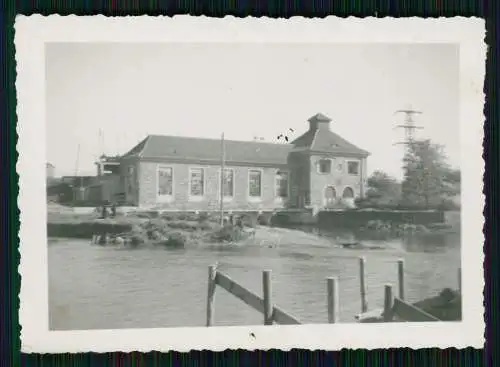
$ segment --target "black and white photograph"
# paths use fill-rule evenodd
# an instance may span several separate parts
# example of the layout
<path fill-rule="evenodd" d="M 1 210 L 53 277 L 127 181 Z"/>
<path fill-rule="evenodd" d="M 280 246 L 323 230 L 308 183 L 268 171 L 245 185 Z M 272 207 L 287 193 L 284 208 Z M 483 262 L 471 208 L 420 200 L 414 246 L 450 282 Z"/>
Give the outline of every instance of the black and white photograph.
<path fill-rule="evenodd" d="M 315 25 L 313 19 L 288 23 L 291 32 L 287 41 L 272 20 L 210 20 L 194 22 L 194 18 L 147 21 L 147 17 L 124 23 L 121 35 L 103 18 L 92 23 L 48 17 L 32 20 L 43 24 L 32 55 L 18 34 L 19 160 L 21 223 L 21 319 L 24 334 L 31 333 L 29 347 L 32 351 L 149 350 L 193 349 L 325 347 L 325 339 L 338 337 L 331 348 L 351 347 L 418 346 L 482 346 L 483 327 L 482 230 L 483 220 L 482 155 L 484 52 L 482 23 L 434 21 L 412 28 L 390 39 L 397 25 L 388 20 L 331 20 L 331 29 Z M 23 18 L 18 30 L 31 35 L 30 18 Z M 72 25 L 74 38 L 52 34 Z M 232 41 L 229 30 L 241 24 L 242 33 Z M 411 29 L 429 29 L 417 42 Z M 269 21 L 269 29 L 256 31 L 262 21 Z M 170 337 L 154 341 L 159 330 Z M 184 28 L 194 30 L 182 40 Z M 347 27 L 335 34 L 335 24 Z M 431 33 L 440 26 L 442 34 Z"/>

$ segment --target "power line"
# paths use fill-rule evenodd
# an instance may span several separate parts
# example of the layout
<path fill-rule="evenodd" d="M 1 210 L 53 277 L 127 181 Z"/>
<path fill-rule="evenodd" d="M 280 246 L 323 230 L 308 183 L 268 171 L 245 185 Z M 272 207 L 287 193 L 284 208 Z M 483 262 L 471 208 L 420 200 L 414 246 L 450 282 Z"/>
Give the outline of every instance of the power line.
<path fill-rule="evenodd" d="M 394 129 L 404 129 L 404 140 L 399 142 L 394 143 L 394 145 L 409 145 L 413 144 L 415 140 L 416 130 L 420 130 L 424 127 L 415 125 L 414 115 L 418 115 L 423 113 L 417 110 L 409 109 L 402 110 L 397 110 L 394 114 L 405 114 L 405 121 L 403 124 L 399 124 L 394 127 Z"/>

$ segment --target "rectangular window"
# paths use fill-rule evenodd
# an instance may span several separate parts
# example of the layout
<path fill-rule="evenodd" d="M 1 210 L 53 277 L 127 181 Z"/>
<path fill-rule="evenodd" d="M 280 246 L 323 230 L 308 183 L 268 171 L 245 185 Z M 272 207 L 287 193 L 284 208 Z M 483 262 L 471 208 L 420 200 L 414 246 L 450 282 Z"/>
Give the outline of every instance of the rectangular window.
<path fill-rule="evenodd" d="M 359 162 L 355 161 L 352 161 L 348 162 L 348 174 L 353 175 L 358 175 L 359 173 Z"/>
<path fill-rule="evenodd" d="M 190 170 L 190 195 L 199 197 L 204 195 L 204 169 L 202 168 L 194 168 Z"/>
<path fill-rule="evenodd" d="M 321 173 L 325 174 L 330 173 L 331 169 L 331 160 L 329 159 L 321 159 L 318 164 L 318 169 L 320 174 Z"/>
<path fill-rule="evenodd" d="M 223 196 L 226 197 L 233 197 L 234 195 L 234 170 L 229 168 L 224 168 L 224 173 L 222 185 L 223 189 Z"/>
<path fill-rule="evenodd" d="M 288 188 L 289 176 L 288 172 L 277 172 L 275 180 L 275 196 L 280 198 L 284 198 L 288 197 Z"/>
<path fill-rule="evenodd" d="M 173 171 L 172 167 L 168 167 L 160 166 L 158 169 L 158 196 L 173 196 Z"/>
<path fill-rule="evenodd" d="M 255 170 L 250 170 L 249 173 L 249 196 L 252 197 L 260 197 L 261 195 L 261 171 Z"/>

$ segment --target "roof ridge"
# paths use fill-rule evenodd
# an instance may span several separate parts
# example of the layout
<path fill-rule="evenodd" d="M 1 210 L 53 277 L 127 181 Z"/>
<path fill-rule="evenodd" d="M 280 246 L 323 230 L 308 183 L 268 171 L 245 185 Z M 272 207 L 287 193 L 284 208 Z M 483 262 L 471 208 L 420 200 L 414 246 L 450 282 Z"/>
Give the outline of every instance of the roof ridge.
<path fill-rule="evenodd" d="M 335 135 L 336 138 L 340 140 L 345 144 L 349 146 L 365 152 L 368 152 L 363 149 L 358 147 L 358 146 L 347 140 L 338 134 L 332 131 L 330 131 L 330 133 Z"/>
<path fill-rule="evenodd" d="M 198 137 L 188 136 L 170 135 L 150 134 L 147 138 L 153 137 L 162 138 L 166 137 L 170 138 L 191 139 L 203 140 L 207 141 L 221 141 L 221 139 L 211 138 Z M 245 143 L 260 144 L 265 144 L 275 146 L 287 146 L 292 145 L 289 143 L 284 144 L 275 142 L 263 141 L 240 140 L 228 139 L 224 139 L 225 142 Z"/>
<path fill-rule="evenodd" d="M 143 156 L 143 154 L 150 140 L 151 135 L 147 135 L 145 139 L 144 140 L 143 139 L 144 143 L 141 150 L 137 153 L 138 158 L 142 158 Z"/>
<path fill-rule="evenodd" d="M 295 145 L 302 140 L 304 140 L 307 136 L 311 134 L 311 129 L 307 130 L 299 136 L 289 143 L 292 145 Z"/>
<path fill-rule="evenodd" d="M 309 145 L 311 149 L 314 146 L 316 139 L 319 129 L 317 129 L 314 131 L 314 135 L 310 145 Z"/>
<path fill-rule="evenodd" d="M 145 143 L 148 138 L 148 136 L 145 138 L 144 138 L 141 140 L 125 153 L 122 155 L 121 156 L 121 157 L 125 157 L 130 156 L 137 155 L 143 150 Z M 140 148 L 139 153 L 137 150 Z M 142 144 L 142 148 L 141 146 Z"/>
<path fill-rule="evenodd" d="M 352 153 L 367 155 L 371 154 L 369 152 L 365 150 L 360 148 L 356 145 L 347 140 L 338 134 L 330 130 L 328 132 L 330 137 L 336 142 L 335 145 L 340 149 L 356 151 Z M 325 147 L 316 146 L 312 143 L 311 148 L 313 150 L 321 150 L 325 148 Z M 324 136 L 324 139 L 329 140 L 327 136 Z M 316 141 L 314 143 L 321 144 Z"/>

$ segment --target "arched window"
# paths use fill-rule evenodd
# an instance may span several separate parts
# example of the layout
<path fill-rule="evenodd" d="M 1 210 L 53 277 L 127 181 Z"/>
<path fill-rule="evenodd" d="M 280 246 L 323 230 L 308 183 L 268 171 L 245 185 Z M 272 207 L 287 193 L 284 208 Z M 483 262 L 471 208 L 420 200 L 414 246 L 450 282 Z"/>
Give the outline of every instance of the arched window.
<path fill-rule="evenodd" d="M 337 195 L 336 192 L 335 188 L 332 186 L 327 186 L 325 190 L 325 198 L 330 199 L 335 199 Z"/>
<path fill-rule="evenodd" d="M 337 194 L 335 189 L 333 186 L 329 186 L 325 188 L 324 194 L 325 206 L 328 207 L 334 207 L 336 203 L 336 198 Z"/>
<path fill-rule="evenodd" d="M 350 187 L 346 187 L 343 191 L 342 197 L 345 198 L 354 198 L 354 192 L 352 188 Z"/>

